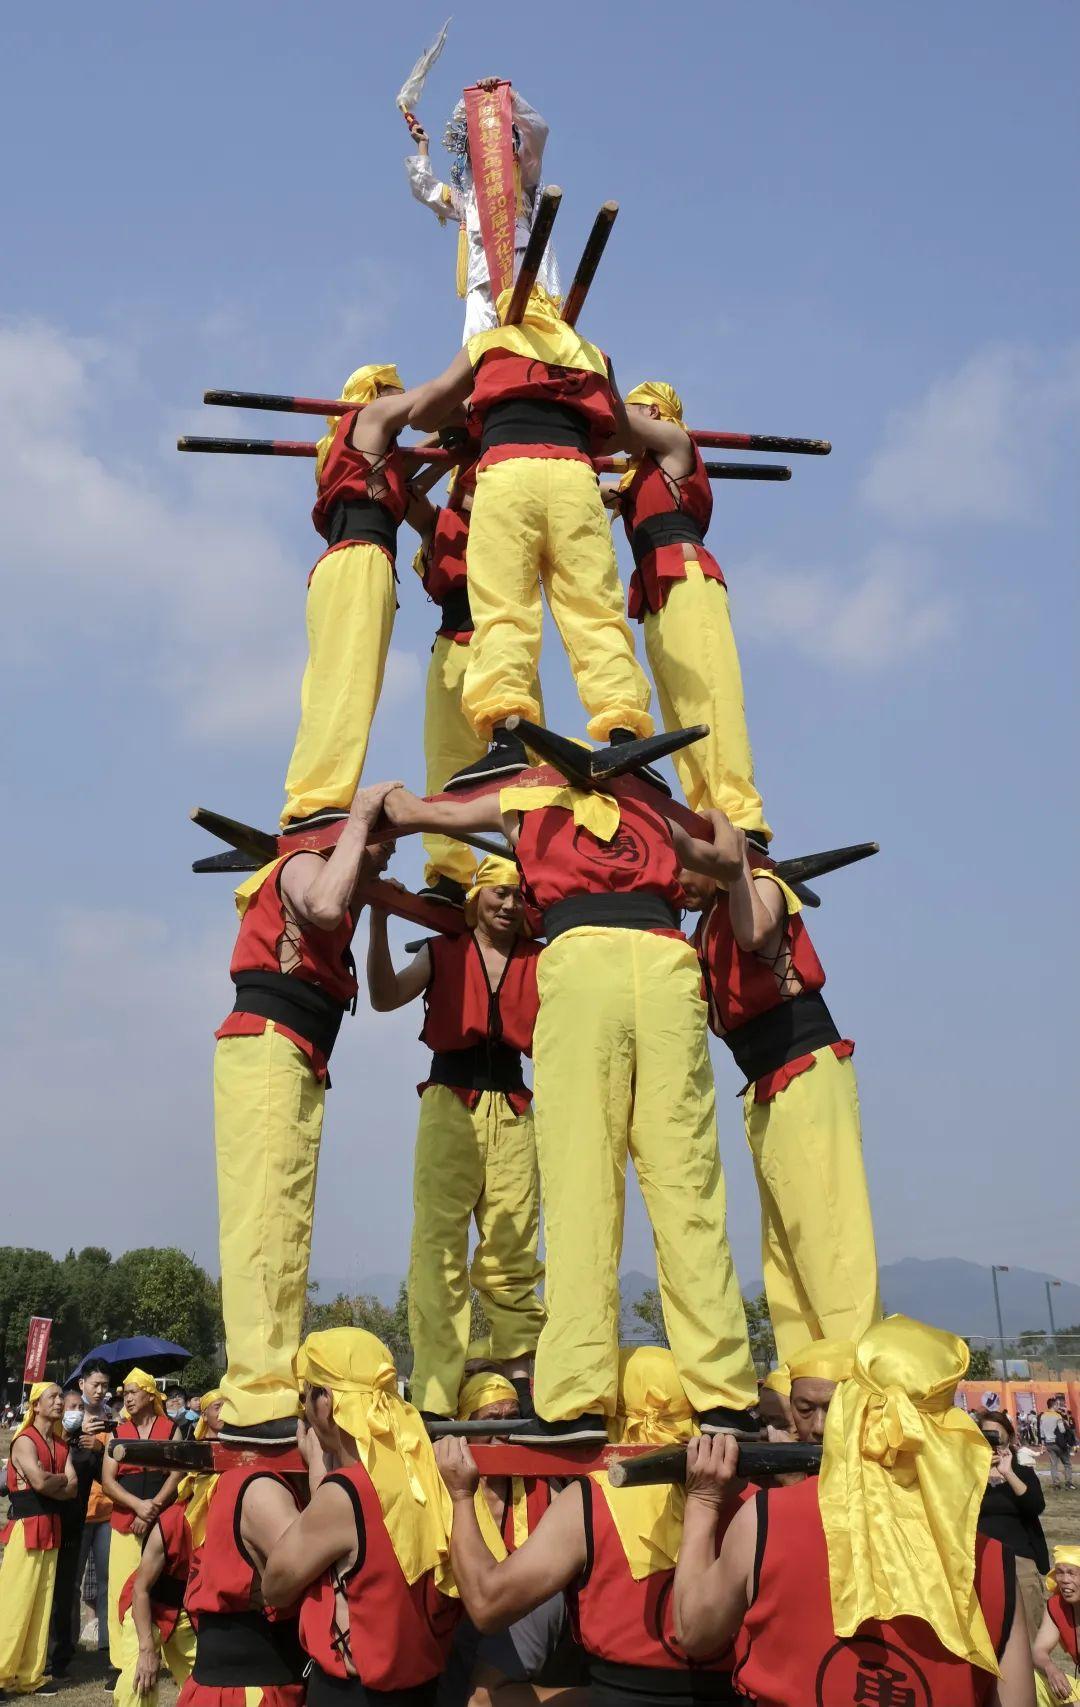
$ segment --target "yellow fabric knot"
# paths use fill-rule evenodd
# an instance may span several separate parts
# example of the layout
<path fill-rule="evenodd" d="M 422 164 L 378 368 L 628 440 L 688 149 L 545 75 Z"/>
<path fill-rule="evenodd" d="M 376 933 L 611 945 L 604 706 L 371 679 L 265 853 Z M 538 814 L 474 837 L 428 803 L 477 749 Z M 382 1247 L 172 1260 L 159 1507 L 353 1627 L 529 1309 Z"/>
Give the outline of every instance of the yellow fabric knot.
<path fill-rule="evenodd" d="M 368 364 L 357 369 L 348 377 L 340 393 L 340 399 L 361 409 L 385 391 L 404 392 L 404 387 L 395 364 Z M 318 440 L 315 472 L 316 484 L 320 480 L 326 457 L 334 440 L 341 420 L 341 416 L 327 416 L 326 420 L 327 432 Z"/>
<path fill-rule="evenodd" d="M 894 1468 L 901 1456 L 920 1452 L 925 1442 L 925 1434 L 919 1413 L 904 1393 L 895 1391 L 883 1396 L 871 1396 L 863 1428 L 862 1452 L 864 1456 L 890 1468 Z"/>
<path fill-rule="evenodd" d="M 627 404 L 655 405 L 662 420 L 683 426 L 683 405 L 680 397 L 673 387 L 665 382 L 646 381 L 638 384 L 627 394 L 625 400 Z"/>
<path fill-rule="evenodd" d="M 687 1441 L 699 1432 L 692 1408 L 682 1388 L 672 1352 L 661 1347 L 639 1347 L 621 1350 L 616 1418 L 608 1424 L 609 1437 L 614 1441 L 660 1447 Z M 605 1473 L 591 1478 L 607 1504 L 634 1580 L 640 1580 L 673 1566 L 677 1560 L 685 1510 L 685 1489 L 675 1486 L 612 1489 Z"/>
<path fill-rule="evenodd" d="M 512 298 L 512 288 L 500 293 L 497 306 L 500 322 L 498 327 L 474 335 L 467 343 L 469 359 L 474 368 L 485 354 L 493 350 L 501 350 L 550 365 L 607 376 L 607 360 L 600 349 L 583 338 L 561 318 L 561 300 L 552 296 L 539 285 L 533 285 L 521 323 L 510 326 L 501 323 Z"/>
<path fill-rule="evenodd" d="M 500 793 L 500 810 L 505 813 L 515 811 L 522 813 L 550 807 L 570 811 L 577 827 L 586 829 L 601 842 L 609 843 L 618 831 L 621 818 L 618 802 L 611 796 L 592 790 L 577 788 L 570 784 L 551 786 L 518 785 L 503 789 Z"/>
<path fill-rule="evenodd" d="M 176 1499 L 186 1505 L 185 1516 L 195 1547 L 201 1546 L 205 1540 L 206 1526 L 210 1504 L 217 1486 L 218 1477 L 216 1473 L 201 1472 L 185 1475 L 178 1486 Z M 200 1402 L 200 1415 L 193 1432 L 193 1439 L 200 1441 L 206 1439 L 208 1433 L 206 1412 L 209 1406 L 224 1397 L 222 1389 L 213 1389 L 202 1395 Z"/>

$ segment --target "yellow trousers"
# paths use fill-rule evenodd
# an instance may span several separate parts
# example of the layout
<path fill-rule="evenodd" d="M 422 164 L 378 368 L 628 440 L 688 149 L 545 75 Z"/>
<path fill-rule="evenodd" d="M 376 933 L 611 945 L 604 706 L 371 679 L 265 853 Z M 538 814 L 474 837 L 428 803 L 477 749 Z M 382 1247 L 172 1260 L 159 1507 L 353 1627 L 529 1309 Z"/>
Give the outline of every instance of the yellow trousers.
<path fill-rule="evenodd" d="M 631 634 L 623 614 L 623 595 L 610 533 L 595 474 L 587 464 L 571 460 L 520 457 L 482 469 L 477 478 L 468 543 L 468 584 L 475 629 L 463 689 L 465 711 L 475 731 L 486 740 L 493 726 L 515 712 L 536 722 L 540 712 L 533 688 L 541 651 L 542 585 L 568 655 L 579 695 L 590 715 L 587 732 L 594 740 L 606 740 L 613 728 L 624 727 L 641 736 L 652 733 L 649 684 L 636 659 Z"/>
<path fill-rule="evenodd" d="M 709 806 L 721 808 L 734 824 L 746 830 L 767 830 L 762 801 L 753 781 L 753 760 L 747 727 L 740 665 L 731 625 L 727 589 L 718 582 L 706 578 L 696 560 L 686 562 L 686 580 L 672 582 L 665 606 L 644 618 L 645 642 L 666 730 L 707 723 L 710 735 L 672 756 L 687 801 L 694 811 Z"/>
<path fill-rule="evenodd" d="M 110 1665 L 117 1670 L 122 1666 L 123 1650 L 123 1630 L 119 1614 L 119 1603 L 122 1592 L 128 1580 L 139 1566 L 142 1553 L 142 1543 L 140 1538 L 131 1533 L 123 1533 L 113 1530 L 110 1538 L 108 1580 L 108 1626 Z"/>
<path fill-rule="evenodd" d="M 215 1047 L 214 1094 L 222 1300 L 228 1367 L 220 1386 L 225 1396 L 224 1419 L 235 1425 L 247 1425 L 297 1414 L 297 1392 L 292 1362 L 299 1345 L 306 1293 L 325 1091 L 304 1053 L 269 1022 L 262 1036 L 222 1038 Z"/>
<path fill-rule="evenodd" d="M 857 1083 L 851 1057 L 839 1061 L 829 1046 L 815 1051 L 814 1064 L 768 1102 L 756 1103 L 752 1086 L 744 1095 L 744 1119 L 761 1201 L 764 1284 L 780 1362 L 785 1362 L 813 1338 L 856 1339 L 881 1317 L 876 1250 L 862 1150 Z"/>
<path fill-rule="evenodd" d="M 696 956 L 686 942 L 634 930 L 587 927 L 565 932 L 546 949 L 539 962 L 540 1011 L 534 1039 L 536 1128 L 545 1226 L 547 1322 L 540 1339 L 535 1370 L 536 1411 L 551 1421 L 588 1412 L 615 1415 L 619 1343 L 619 1287 L 627 1158 L 632 1159 L 652 1227 L 666 1328 L 685 1391 L 698 1411 L 720 1403 L 740 1410 L 754 1404 L 757 1393 L 743 1306 L 726 1236 L 724 1183 L 717 1145 L 713 1076 L 706 1041 L 706 1014 Z"/>
<path fill-rule="evenodd" d="M 148 1694 L 139 1694 L 134 1687 L 134 1677 L 139 1655 L 139 1643 L 133 1615 L 129 1608 L 121 1628 L 120 1654 L 120 1676 L 113 1692 L 115 1707 L 157 1707 L 158 1691 L 157 1686 Z M 163 1643 L 155 1625 L 155 1641 L 166 1666 L 177 1684 L 182 1686 L 192 1671 L 196 1652 L 196 1634 L 185 1612 L 181 1612 L 172 1636 Z"/>
<path fill-rule="evenodd" d="M 490 1325 L 490 1356 L 495 1362 L 533 1353 L 545 1316 L 536 1288 L 544 1277 L 537 1255 L 539 1224 L 539 1182 L 531 1111 L 515 1116 L 504 1096 L 486 1092 L 472 1112 L 448 1086 L 429 1086 L 422 1094 L 414 1163 L 414 1216 L 408 1287 L 410 1334 L 415 1354 L 410 1393 L 416 1408 L 454 1416 L 470 1337 L 470 1284 L 477 1290 Z M 479 1239 L 470 1268 L 468 1258 L 470 1224 L 475 1219 Z"/>
<path fill-rule="evenodd" d="M 394 571 L 384 550 L 362 542 L 333 551 L 316 565 L 309 584 L 306 614 L 309 654 L 302 681 L 300 722 L 286 778 L 282 825 L 324 807 L 349 807 L 362 773 L 371 726 L 379 699 L 396 609 Z"/>
<path fill-rule="evenodd" d="M 58 1550 L 28 1552 L 24 1544 L 22 1522 L 16 1522 L 0 1563 L 0 1689 L 15 1694 L 33 1693 L 44 1681 Z"/>

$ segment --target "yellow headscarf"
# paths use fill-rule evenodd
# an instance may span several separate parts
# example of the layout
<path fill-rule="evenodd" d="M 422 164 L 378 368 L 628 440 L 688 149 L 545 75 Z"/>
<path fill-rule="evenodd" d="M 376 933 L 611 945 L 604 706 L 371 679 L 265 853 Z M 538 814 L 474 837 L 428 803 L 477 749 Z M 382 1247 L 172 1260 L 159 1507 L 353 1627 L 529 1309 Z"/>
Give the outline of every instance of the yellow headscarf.
<path fill-rule="evenodd" d="M 449 1569 L 450 1500 L 435 1463 L 431 1444 L 418 1412 L 398 1396 L 396 1370 L 389 1351 L 372 1333 L 356 1328 L 342 1327 L 309 1334 L 297 1353 L 296 1370 L 299 1380 L 331 1390 L 334 1422 L 356 1442 L 359 1460 L 373 1483 L 395 1554 L 409 1585 L 433 1569 L 440 1587 L 452 1587 Z"/>
<path fill-rule="evenodd" d="M 206 1523 L 211 1501 L 217 1486 L 218 1476 L 214 1471 L 186 1474 L 178 1486 L 176 1498 L 186 1505 L 185 1515 L 195 1547 L 201 1546 L 205 1538 Z M 206 1408 L 224 1397 L 223 1389 L 213 1389 L 203 1395 L 200 1401 L 200 1415 L 193 1432 L 193 1438 L 199 1442 L 207 1438 Z"/>
<path fill-rule="evenodd" d="M 618 830 L 621 816 L 617 799 L 596 790 L 578 788 L 569 783 L 555 786 L 519 784 L 502 789 L 499 796 L 501 812 L 524 812 L 550 807 L 562 808 L 571 812 L 577 827 L 587 829 L 600 841 L 609 843 Z"/>
<path fill-rule="evenodd" d="M 516 1391 L 509 1379 L 494 1371 L 482 1370 L 465 1378 L 459 1390 L 457 1416 L 460 1421 L 470 1420 L 483 1406 L 509 1399 L 518 1400 Z M 485 1496 L 483 1486 L 476 1490 L 474 1505 L 479 1525 L 489 1551 L 500 1561 L 507 1557 L 507 1549 Z M 520 1548 L 528 1538 L 529 1530 L 525 1480 L 518 1475 L 510 1478 L 510 1504 L 512 1508 L 515 1547 Z"/>
<path fill-rule="evenodd" d="M 802 1350 L 790 1358 L 786 1367 L 790 1384 L 799 1379 L 813 1379 L 826 1380 L 838 1383 L 852 1377 L 856 1345 L 851 1340 L 832 1340 L 820 1339 L 810 1341 Z"/>
<path fill-rule="evenodd" d="M 661 1347 L 637 1347 L 620 1351 L 617 1415 L 609 1425 L 609 1438 L 626 1443 L 659 1446 L 687 1441 L 699 1432 L 692 1407 L 682 1388 L 672 1352 Z M 666 1485 L 636 1488 L 612 1489 L 605 1473 L 591 1478 L 607 1503 L 635 1581 L 675 1566 L 682 1534 L 685 1505 L 685 1488 Z"/>
<path fill-rule="evenodd" d="M 165 1413 L 165 1401 L 153 1377 L 139 1367 L 135 1367 L 128 1372 L 123 1381 L 122 1386 L 134 1386 L 149 1394 L 153 1398 L 155 1411 L 159 1416 Z"/>
<path fill-rule="evenodd" d="M 678 393 L 667 382 L 645 381 L 634 387 L 625 397 L 626 404 L 656 405 L 661 419 L 673 424 L 683 425 L 683 405 Z M 641 459 L 633 459 L 616 489 L 621 492 L 626 490 L 635 478 Z"/>
<path fill-rule="evenodd" d="M 500 326 L 474 335 L 467 343 L 469 359 L 474 368 L 483 355 L 495 349 L 502 349 L 530 360 L 537 360 L 547 364 L 595 374 L 607 378 L 607 359 L 599 348 L 583 338 L 560 317 L 561 302 L 537 284 L 532 288 L 521 323 L 513 326 L 501 324 L 509 308 L 513 293 L 512 287 L 500 293 L 497 304 Z"/>
<path fill-rule="evenodd" d="M 482 1407 L 510 1399 L 516 1401 L 518 1396 L 511 1382 L 504 1376 L 493 1371 L 480 1371 L 465 1378 L 460 1388 L 456 1415 L 459 1421 L 470 1420 Z"/>
<path fill-rule="evenodd" d="M 791 1385 L 791 1378 L 787 1364 L 780 1364 L 777 1368 L 769 1372 L 762 1382 L 762 1386 L 786 1398 L 790 1397 Z"/>
<path fill-rule="evenodd" d="M 1080 1568 L 1080 1545 L 1070 1544 L 1058 1544 L 1053 1547 L 1053 1566 L 1062 1564 Z M 1053 1569 L 1045 1580 L 1047 1591 L 1051 1595 L 1057 1592 L 1058 1585 Z"/>
<path fill-rule="evenodd" d="M 478 914 L 476 899 L 481 888 L 506 886 L 520 888 L 521 874 L 513 859 L 493 856 L 487 856 L 480 864 L 475 874 L 472 886 L 467 893 L 464 905 L 464 916 L 470 928 L 475 928 Z"/>
<path fill-rule="evenodd" d="M 852 1377 L 838 1385 L 826 1418 L 818 1500 L 827 1543 L 834 1631 L 838 1637 L 853 1636 L 865 1620 L 913 1616 L 928 1622 L 947 1651 L 997 1676 L 996 1656 L 973 1585 L 976 1531 L 991 1452 L 976 1423 L 952 1403 L 956 1385 L 968 1368 L 969 1350 L 961 1338 L 896 1314 L 871 1328 L 857 1343 Z"/>
<path fill-rule="evenodd" d="M 20 1424 L 12 1437 L 12 1442 L 24 1431 L 34 1425 L 34 1413 L 37 1402 L 48 1389 L 60 1385 L 52 1381 L 46 1380 L 32 1384 L 29 1392 L 27 1407 Z M 58 1418 L 51 1426 L 51 1432 L 54 1438 L 61 1439 L 64 1433 L 62 1421 Z"/>
<path fill-rule="evenodd" d="M 340 393 L 341 400 L 363 408 L 385 390 L 404 392 L 404 387 L 395 364 L 368 364 L 357 369 L 349 376 Z M 327 433 L 320 438 L 317 444 L 315 478 L 318 483 L 328 453 L 340 424 L 341 416 L 326 416 Z"/>

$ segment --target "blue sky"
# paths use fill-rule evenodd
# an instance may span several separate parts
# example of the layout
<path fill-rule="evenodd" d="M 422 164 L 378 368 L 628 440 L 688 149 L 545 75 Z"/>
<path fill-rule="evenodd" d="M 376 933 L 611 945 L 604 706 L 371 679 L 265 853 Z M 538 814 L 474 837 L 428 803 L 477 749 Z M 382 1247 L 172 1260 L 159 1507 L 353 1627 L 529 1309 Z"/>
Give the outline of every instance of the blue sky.
<path fill-rule="evenodd" d="M 710 544 L 728 571 L 760 782 L 784 852 L 876 837 L 881 858 L 822 884 L 827 904 L 812 922 L 840 1029 L 854 1036 L 881 1257 L 956 1255 L 1080 1276 L 1075 1230 L 1076 1120 L 1067 1051 L 1075 949 L 1070 911 L 1047 905 L 1075 838 L 1075 474 L 1080 390 L 1075 203 L 1077 14 L 1062 3 L 926 6 L 669 4 L 662 13 L 551 1 L 544 9 L 461 5 L 420 111 L 435 135 L 465 81 L 509 75 L 552 124 L 545 175 L 565 188 L 556 241 L 569 272 L 599 202 L 615 195 L 622 211 L 582 327 L 612 353 L 620 379 L 670 378 L 696 424 L 831 438 L 832 458 L 798 462 L 789 486 L 719 485 Z M 305 432 L 293 418 L 229 418 L 198 403 L 206 386 L 329 392 L 361 361 L 395 359 L 411 381 L 445 366 L 460 337 L 452 236 L 409 200 L 394 92 L 445 16 L 440 7 L 113 4 L 95 10 L 62 3 L 7 20 L 5 265 L 0 290 L 0 470 L 8 771 L 8 901 L 0 956 L 11 1012 L 1 1040 L 8 1128 L 0 1240 L 51 1246 L 171 1241 L 214 1261 L 210 1036 L 228 1005 L 232 912 L 228 882 L 190 876 L 190 861 L 213 846 L 185 821 L 195 802 L 271 825 L 296 718 L 306 574 L 316 554 L 310 463 L 178 458 L 177 432 Z M 404 1268 L 420 1015 L 361 1016 L 345 1027 L 328 1106 L 313 1268 L 337 1276 Z M 434 619 L 409 570 L 402 552 L 401 609 L 368 771 L 419 780 L 422 689 Z M 730 1060 L 716 1059 L 733 1247 L 745 1277 L 757 1275 L 757 1212 Z M 542 672 L 552 723 L 574 733 L 582 723 L 555 631 L 547 633 Z M 649 1266 L 648 1232 L 636 1205 L 628 1218 L 626 1262 Z M 398 873 L 416 879 L 420 850 L 406 849 Z"/>

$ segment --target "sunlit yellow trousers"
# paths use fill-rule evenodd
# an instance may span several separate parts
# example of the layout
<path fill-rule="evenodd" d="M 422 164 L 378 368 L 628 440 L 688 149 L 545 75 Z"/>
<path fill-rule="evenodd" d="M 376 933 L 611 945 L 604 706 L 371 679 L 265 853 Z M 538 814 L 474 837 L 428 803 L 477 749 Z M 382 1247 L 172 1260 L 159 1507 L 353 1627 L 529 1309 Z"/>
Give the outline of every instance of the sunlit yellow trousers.
<path fill-rule="evenodd" d="M 138 1567 L 141 1559 L 142 1545 L 140 1538 L 129 1532 L 123 1533 L 114 1529 L 110 1537 L 108 1580 L 108 1625 L 110 1665 L 118 1670 L 122 1666 L 123 1646 L 123 1632 L 119 1612 L 119 1602 L 126 1583 Z"/>
<path fill-rule="evenodd" d="M 222 1038 L 215 1045 L 214 1096 L 222 1299 L 228 1370 L 220 1385 L 225 1395 L 223 1419 L 238 1426 L 296 1415 L 298 1398 L 292 1362 L 299 1345 L 306 1294 L 325 1092 L 304 1053 L 269 1022 L 262 1036 Z"/>
<path fill-rule="evenodd" d="M 812 1338 L 856 1339 L 881 1317 L 875 1240 L 863 1160 L 857 1082 L 851 1057 L 839 1060 L 829 1046 L 814 1052 L 814 1064 L 768 1102 L 756 1103 L 752 1085 L 744 1095 L 744 1121 L 760 1194 L 764 1283 L 780 1363 L 786 1362 Z"/>
<path fill-rule="evenodd" d="M 16 1522 L 0 1563 L 0 1689 L 10 1693 L 32 1693 L 40 1686 L 45 1676 L 48 1641 L 58 1549 L 26 1551 L 22 1523 Z"/>
<path fill-rule="evenodd" d="M 709 726 L 709 735 L 672 756 L 688 804 L 694 809 L 720 807 L 737 827 L 771 833 L 766 823 L 761 797 L 754 785 L 753 759 L 747 727 L 740 665 L 731 624 L 727 589 L 720 582 L 705 577 L 696 559 L 686 562 L 686 580 L 672 582 L 663 608 L 644 617 L 645 642 L 666 730 L 702 723 Z"/>
<path fill-rule="evenodd" d="M 469 595 L 475 628 L 463 689 L 464 708 L 475 731 L 487 740 L 493 725 L 516 713 L 537 722 L 540 711 L 534 689 L 541 649 L 543 588 L 564 644 L 581 701 L 589 713 L 588 734 L 605 741 L 613 728 L 624 727 L 641 736 L 652 733 L 649 684 L 635 657 L 633 641 L 623 614 L 623 591 L 596 477 L 590 466 L 574 460 L 521 457 L 482 468 L 477 478 L 467 550 Z"/>
<path fill-rule="evenodd" d="M 139 1653 L 139 1642 L 133 1614 L 129 1608 L 121 1627 L 120 1658 L 120 1676 L 113 1692 L 115 1707 L 156 1707 L 158 1692 L 157 1686 L 147 1694 L 139 1694 L 134 1687 L 134 1679 Z M 177 1684 L 181 1686 L 192 1672 L 196 1651 L 196 1634 L 185 1612 L 181 1612 L 172 1636 L 163 1643 L 155 1624 L 154 1631 L 156 1644 L 166 1666 Z"/>
<path fill-rule="evenodd" d="M 349 807 L 363 770 L 370 730 L 380 694 L 396 609 L 394 571 L 387 554 L 375 545 L 360 543 L 334 549 L 315 565 L 308 588 L 306 614 L 309 656 L 302 680 L 300 723 L 286 777 L 282 825 L 325 807 Z"/>
<path fill-rule="evenodd" d="M 416 1408 L 454 1416 L 470 1337 L 470 1283 L 477 1290 L 490 1326 L 489 1356 L 496 1362 L 533 1353 L 545 1313 L 536 1289 L 544 1277 L 537 1255 L 540 1197 L 532 1114 L 527 1110 L 517 1117 L 503 1096 L 485 1092 L 472 1112 L 450 1088 L 436 1084 L 422 1093 L 413 1174 L 414 1216 L 408 1286 L 410 1336 L 414 1351 L 411 1397 Z M 475 1219 L 479 1239 L 470 1266 L 468 1255 L 470 1226 Z"/>
<path fill-rule="evenodd" d="M 619 1286 L 627 1158 L 632 1159 L 652 1227 L 666 1330 L 685 1391 L 697 1410 L 720 1404 L 743 1410 L 755 1402 L 757 1393 L 743 1306 L 726 1236 L 725 1189 L 717 1143 L 714 1090 L 698 961 L 683 940 L 627 929 L 584 927 L 562 934 L 543 952 L 538 969 L 541 1004 L 534 1038 L 536 1131 L 544 1211 L 547 1321 L 539 1341 L 535 1371 L 536 1411 L 549 1420 L 569 1419 L 589 1411 L 615 1415 L 619 1343 Z"/>

